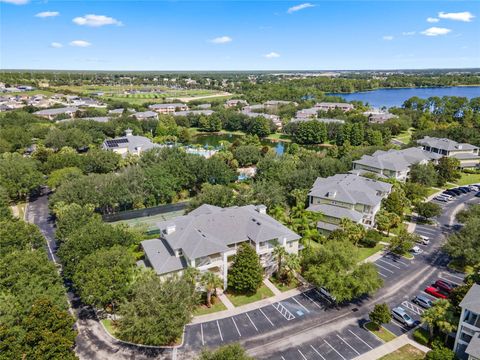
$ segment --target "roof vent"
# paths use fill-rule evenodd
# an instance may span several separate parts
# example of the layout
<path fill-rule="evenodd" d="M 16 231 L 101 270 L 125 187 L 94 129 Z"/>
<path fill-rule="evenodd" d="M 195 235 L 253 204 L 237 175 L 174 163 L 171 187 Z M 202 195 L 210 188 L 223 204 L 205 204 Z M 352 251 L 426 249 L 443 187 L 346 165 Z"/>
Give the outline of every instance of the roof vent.
<path fill-rule="evenodd" d="M 127 136 L 132 136 L 133 132 L 133 131 L 132 129 L 129 129 L 125 130 L 126 137 Z"/>
<path fill-rule="evenodd" d="M 261 214 L 266 214 L 267 210 L 267 207 L 265 205 L 261 204 L 262 205 L 257 205 L 256 207 L 256 211 Z"/>
<path fill-rule="evenodd" d="M 165 233 L 168 235 L 174 233 L 176 229 L 176 225 L 174 223 L 171 223 L 167 224 L 167 225 L 165 229 Z"/>

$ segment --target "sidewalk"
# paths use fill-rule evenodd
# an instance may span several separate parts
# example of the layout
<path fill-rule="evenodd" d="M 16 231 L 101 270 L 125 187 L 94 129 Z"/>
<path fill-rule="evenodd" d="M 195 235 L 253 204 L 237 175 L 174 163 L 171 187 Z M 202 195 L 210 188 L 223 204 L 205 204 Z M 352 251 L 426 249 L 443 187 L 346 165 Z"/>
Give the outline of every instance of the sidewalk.
<path fill-rule="evenodd" d="M 400 336 L 391 341 L 390 341 L 363 354 L 353 359 L 354 360 L 369 360 L 378 359 L 386 355 L 391 353 L 405 345 L 409 344 L 417 348 L 425 353 L 431 350 L 430 348 L 421 345 L 409 338 L 409 333 Z"/>

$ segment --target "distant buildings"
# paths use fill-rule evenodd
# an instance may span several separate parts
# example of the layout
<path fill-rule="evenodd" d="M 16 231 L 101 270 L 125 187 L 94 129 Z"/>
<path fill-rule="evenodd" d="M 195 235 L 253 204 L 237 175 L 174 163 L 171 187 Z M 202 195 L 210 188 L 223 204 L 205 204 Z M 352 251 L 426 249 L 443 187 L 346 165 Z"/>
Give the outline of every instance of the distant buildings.
<path fill-rule="evenodd" d="M 167 104 L 157 104 L 151 105 L 147 108 L 161 114 L 169 114 L 173 113 L 177 111 L 184 111 L 188 110 L 188 106 L 186 104 L 180 103 L 171 103 Z"/>
<path fill-rule="evenodd" d="M 79 109 L 76 107 L 64 107 L 60 108 L 57 108 L 41 110 L 33 113 L 33 114 L 50 120 L 54 120 L 57 116 L 61 115 L 65 115 L 71 117 L 69 118 L 74 118 L 75 112 Z"/>
<path fill-rule="evenodd" d="M 450 139 L 430 137 L 427 136 L 417 141 L 417 143 L 422 146 L 423 150 L 433 154 L 438 154 L 442 156 L 457 158 L 460 162 L 460 168 L 472 168 L 479 167 L 480 159 L 479 148 L 473 145 L 466 143 L 459 143 Z"/>
<path fill-rule="evenodd" d="M 292 124 L 293 123 L 297 123 L 311 121 L 316 121 L 324 123 L 334 123 L 343 124 L 346 122 L 345 121 L 340 119 L 326 118 L 295 118 L 291 119 Z"/>
<path fill-rule="evenodd" d="M 136 112 L 131 115 L 131 116 L 136 118 L 138 120 L 144 120 L 153 119 L 157 120 L 158 118 L 158 113 L 153 111 L 147 111 L 143 112 Z"/>
<path fill-rule="evenodd" d="M 151 267 L 160 277 L 175 273 L 180 273 L 188 267 L 196 268 L 201 271 L 211 271 L 219 275 L 224 280 L 224 288 L 227 287 L 228 268 L 239 246 L 245 243 L 254 248 L 267 274 L 271 274 L 276 267 L 276 262 L 272 252 L 276 244 L 284 247 L 287 252 L 297 254 L 300 236 L 266 214 L 266 207 L 262 205 L 222 208 L 205 204 L 186 215 L 174 218 L 157 224 L 161 234 L 158 239 L 146 240 L 141 243 L 145 253 L 145 265 Z"/>
<path fill-rule="evenodd" d="M 134 136 L 132 130 L 128 129 L 125 136 L 112 139 L 105 140 L 102 145 L 102 149 L 112 151 L 124 157 L 128 154 L 140 155 L 143 151 L 149 150 L 156 147 L 162 147 L 159 145 L 154 143 L 149 139 L 145 137 L 141 136 Z"/>
<path fill-rule="evenodd" d="M 213 114 L 215 112 L 212 110 L 187 110 L 183 111 L 177 111 L 172 113 L 173 116 L 187 116 L 191 114 L 192 115 L 200 115 L 209 116 Z"/>
<path fill-rule="evenodd" d="M 346 218 L 356 223 L 364 225 L 366 227 L 374 227 L 375 223 L 375 215 L 380 209 L 382 199 L 388 196 L 392 189 L 392 185 L 384 182 L 352 174 L 339 174 L 326 178 L 317 178 L 312 188 L 309 193 L 309 206 L 306 210 L 323 213 L 322 221 L 318 222 L 317 227 L 321 233 L 328 233 L 337 229 L 340 223 L 341 219 Z"/>
<path fill-rule="evenodd" d="M 316 104 L 315 103 L 315 108 L 322 111 L 326 111 L 339 109 L 345 112 L 347 112 L 354 109 L 354 105 L 347 103 L 341 103 L 325 102 L 321 102 Z"/>
<path fill-rule="evenodd" d="M 231 99 L 226 101 L 225 106 L 227 108 L 232 108 L 240 105 L 241 106 L 248 106 L 248 102 L 244 100 L 238 99 Z"/>
<path fill-rule="evenodd" d="M 476 360 L 480 359 L 480 285 L 474 284 L 467 293 L 459 305 L 461 309 L 461 313 L 454 345 L 454 351 L 460 359 Z"/>
<path fill-rule="evenodd" d="M 363 113 L 366 117 L 367 116 L 370 123 L 378 123 L 380 124 L 394 118 L 399 118 L 396 115 L 386 112 L 374 110 L 370 110 L 372 111 L 367 111 Z"/>

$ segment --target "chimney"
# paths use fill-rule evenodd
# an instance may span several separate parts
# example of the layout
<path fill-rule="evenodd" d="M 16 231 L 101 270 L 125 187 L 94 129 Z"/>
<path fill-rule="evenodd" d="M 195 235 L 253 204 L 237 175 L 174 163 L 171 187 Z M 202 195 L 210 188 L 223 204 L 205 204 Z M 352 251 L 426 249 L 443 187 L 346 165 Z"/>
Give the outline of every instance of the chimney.
<path fill-rule="evenodd" d="M 164 230 L 167 235 L 172 234 L 174 231 L 175 233 L 176 227 L 175 223 L 170 223 L 166 226 L 165 230 Z"/>
<path fill-rule="evenodd" d="M 127 129 L 125 132 L 125 135 L 128 136 L 132 136 L 133 132 L 131 129 Z"/>
<path fill-rule="evenodd" d="M 266 206 L 262 204 L 263 205 L 257 205 L 256 207 L 256 211 L 261 214 L 266 214 L 267 210 L 267 207 Z"/>

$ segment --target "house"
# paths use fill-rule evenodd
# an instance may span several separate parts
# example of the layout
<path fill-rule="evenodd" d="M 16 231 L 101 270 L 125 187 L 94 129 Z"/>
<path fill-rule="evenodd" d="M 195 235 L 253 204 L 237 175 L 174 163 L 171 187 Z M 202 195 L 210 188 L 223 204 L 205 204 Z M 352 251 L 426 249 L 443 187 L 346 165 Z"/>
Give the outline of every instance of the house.
<path fill-rule="evenodd" d="M 184 111 L 177 111 L 172 113 L 173 116 L 186 116 L 190 114 L 195 115 L 200 115 L 209 116 L 213 114 L 215 112 L 212 110 L 188 110 Z"/>
<path fill-rule="evenodd" d="M 312 188 L 309 193 L 309 206 L 307 210 L 324 214 L 322 220 L 318 222 L 317 226 L 320 232 L 324 233 L 328 233 L 338 228 L 341 219 L 346 218 L 356 223 L 361 224 L 368 228 L 375 226 L 375 215 L 380 209 L 382 199 L 388 196 L 392 189 L 392 185 L 381 181 L 371 179 L 353 174 L 339 174 L 326 178 L 317 178 Z"/>
<path fill-rule="evenodd" d="M 52 120 L 58 116 L 61 115 L 66 115 L 72 118 L 74 117 L 75 113 L 78 109 L 77 107 L 64 107 L 62 108 L 57 108 L 41 110 L 33 113 L 35 115 L 39 116 Z"/>
<path fill-rule="evenodd" d="M 460 359 L 466 359 L 471 360 L 480 358 L 480 289 L 480 285 L 474 284 L 467 293 L 459 305 L 462 309 L 455 339 L 454 350 L 457 355 Z"/>
<path fill-rule="evenodd" d="M 108 111 L 109 116 L 110 115 L 119 116 L 123 115 L 123 114 L 125 110 L 124 108 L 120 108 L 116 109 L 113 109 Z"/>
<path fill-rule="evenodd" d="M 368 121 L 371 123 L 378 123 L 380 124 L 394 118 L 398 118 L 399 117 L 395 115 L 387 112 L 375 110 L 371 110 L 363 113 L 364 115 L 368 117 Z"/>
<path fill-rule="evenodd" d="M 138 120 L 144 120 L 153 119 L 157 120 L 158 118 L 158 113 L 153 111 L 147 111 L 143 112 L 137 112 L 131 115 L 131 117 L 135 117 Z"/>
<path fill-rule="evenodd" d="M 228 269 L 239 246 L 245 243 L 253 247 L 260 258 L 261 263 L 268 275 L 275 270 L 276 262 L 272 252 L 277 243 L 289 253 L 298 254 L 300 236 L 266 214 L 266 208 L 263 204 L 256 206 L 252 205 L 224 208 L 205 204 L 186 215 L 174 218 L 157 224 L 161 234 L 158 239 L 146 240 L 141 243 L 145 253 L 145 265 L 151 267 L 158 275 L 163 276 L 181 272 L 188 267 L 194 267 L 201 271 L 211 271 L 218 274 L 224 280 L 224 288 L 227 287 Z"/>
<path fill-rule="evenodd" d="M 322 102 L 320 103 L 316 103 L 315 106 L 318 110 L 325 111 L 333 110 L 338 109 L 342 110 L 343 112 L 347 112 L 354 109 L 354 107 L 352 104 L 346 103 L 323 102 Z"/>
<path fill-rule="evenodd" d="M 188 110 L 188 106 L 186 104 L 180 103 L 170 103 L 168 104 L 157 104 L 151 105 L 148 107 L 149 109 L 158 112 L 156 113 L 167 114 L 172 113 L 178 111 L 184 111 Z"/>
<path fill-rule="evenodd" d="M 479 148 L 473 145 L 466 143 L 461 143 L 445 138 L 438 138 L 425 136 L 423 139 L 417 140 L 417 143 L 422 146 L 423 150 L 435 154 L 439 154 L 442 156 L 457 158 L 460 162 L 460 168 L 471 168 L 480 167 L 480 159 Z"/>
<path fill-rule="evenodd" d="M 121 137 L 112 139 L 108 139 L 103 142 L 102 147 L 105 150 L 109 150 L 121 155 L 123 157 L 127 156 L 127 154 L 132 154 L 139 155 L 143 152 L 161 146 L 152 142 L 148 138 L 141 136 L 134 136 L 131 129 L 127 129 L 124 137 Z"/>
<path fill-rule="evenodd" d="M 345 121 L 340 119 L 322 118 L 295 118 L 291 119 L 292 124 L 293 123 L 305 122 L 312 121 L 316 121 L 326 123 L 334 123 L 343 124 L 346 122 Z"/>
<path fill-rule="evenodd" d="M 353 170 L 362 170 L 378 174 L 383 175 L 389 178 L 394 178 L 400 181 L 405 181 L 409 174 L 411 166 L 415 164 L 425 164 L 432 160 L 435 161 L 439 159 L 441 155 L 430 153 L 418 147 L 414 147 L 401 150 L 395 150 L 393 149 L 386 151 L 379 150 L 371 155 L 363 155 L 359 160 L 353 161 Z"/>
<path fill-rule="evenodd" d="M 271 114 L 254 112 L 250 111 L 249 107 L 247 107 L 247 108 L 241 111 L 241 113 L 251 118 L 263 117 L 273 122 L 278 129 L 280 129 L 283 125 L 279 116 Z"/>
<path fill-rule="evenodd" d="M 312 119 L 317 118 L 319 109 L 314 107 L 312 108 L 308 108 L 300 110 L 297 111 L 295 117 L 297 119 Z"/>
<path fill-rule="evenodd" d="M 231 99 L 226 101 L 225 106 L 227 108 L 237 107 L 239 105 L 244 106 L 248 106 L 248 102 L 244 100 L 238 99 Z"/>
<path fill-rule="evenodd" d="M 294 106 L 298 106 L 298 103 L 292 101 L 274 100 L 270 100 L 264 103 L 264 107 L 271 110 L 275 110 L 279 108 L 280 106 L 284 105 L 293 104 Z"/>

